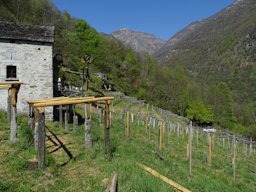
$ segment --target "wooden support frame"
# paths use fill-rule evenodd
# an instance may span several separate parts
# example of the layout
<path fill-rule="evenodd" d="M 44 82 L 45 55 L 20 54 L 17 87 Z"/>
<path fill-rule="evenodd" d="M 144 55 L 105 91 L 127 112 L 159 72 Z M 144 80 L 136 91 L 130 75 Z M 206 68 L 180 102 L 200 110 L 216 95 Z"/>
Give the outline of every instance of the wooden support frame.
<path fill-rule="evenodd" d="M 72 99 L 57 100 L 55 101 L 51 100 L 43 102 L 34 103 L 33 106 L 36 107 L 47 107 L 51 106 L 66 105 L 76 104 L 91 103 L 101 101 L 105 101 L 112 100 L 115 98 L 113 97 L 102 97 L 98 98 L 90 97 L 83 97 L 81 98 L 74 98 L 76 99 L 70 98 Z"/>
<path fill-rule="evenodd" d="M 10 138 L 11 142 L 16 142 L 17 140 L 17 102 L 18 94 L 21 84 L 23 84 L 23 82 L 17 81 L 9 81 L 7 82 L 0 82 L 0 89 L 3 90 L 8 90 L 7 107 L 7 114 L 8 120 L 10 127 Z"/>
<path fill-rule="evenodd" d="M 103 97 L 97 98 L 93 97 L 71 98 L 65 98 L 60 98 L 46 99 L 40 100 L 28 101 L 29 105 L 34 108 L 36 117 L 34 118 L 38 118 L 38 144 L 34 144 L 39 146 L 38 147 L 38 167 L 41 168 L 45 166 L 45 117 L 44 110 L 45 112 L 45 107 L 52 106 L 72 105 L 73 104 L 90 104 L 94 102 L 102 103 L 105 104 L 105 121 L 104 138 L 104 142 L 105 154 L 107 158 L 110 158 L 111 154 L 110 147 L 110 111 L 109 107 L 110 101 L 114 99 L 114 97 Z"/>

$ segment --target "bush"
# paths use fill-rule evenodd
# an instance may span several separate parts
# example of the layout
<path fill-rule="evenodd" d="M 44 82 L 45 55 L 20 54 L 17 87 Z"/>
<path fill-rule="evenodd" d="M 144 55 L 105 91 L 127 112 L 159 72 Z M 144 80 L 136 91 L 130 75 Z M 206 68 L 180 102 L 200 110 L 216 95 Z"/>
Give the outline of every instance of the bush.
<path fill-rule="evenodd" d="M 213 122 L 213 113 L 211 107 L 206 105 L 202 100 L 196 99 L 197 100 L 193 100 L 189 105 L 188 109 L 186 111 L 186 116 L 190 119 L 199 123 L 200 124 L 209 124 Z"/>

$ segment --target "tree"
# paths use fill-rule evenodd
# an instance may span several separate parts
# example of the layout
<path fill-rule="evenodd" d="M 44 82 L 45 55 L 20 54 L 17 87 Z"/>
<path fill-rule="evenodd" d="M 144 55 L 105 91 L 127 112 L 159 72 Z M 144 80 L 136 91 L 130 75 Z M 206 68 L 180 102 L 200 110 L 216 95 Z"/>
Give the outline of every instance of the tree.
<path fill-rule="evenodd" d="M 213 118 L 214 116 L 212 112 L 212 108 L 208 105 L 206 105 L 203 101 L 199 99 L 194 99 L 189 105 L 188 109 L 186 111 L 186 117 L 193 120 L 194 121 L 198 122 L 200 124 L 209 124 L 213 122 L 214 118 Z"/>
<path fill-rule="evenodd" d="M 226 83 L 220 82 L 222 83 L 218 83 L 215 85 L 211 86 L 209 92 L 210 92 L 209 96 L 208 101 L 213 107 L 213 111 L 215 116 L 215 122 L 224 128 L 231 128 L 236 121 L 236 119 L 234 115 L 233 108 L 234 103 L 231 91 L 230 90 Z"/>

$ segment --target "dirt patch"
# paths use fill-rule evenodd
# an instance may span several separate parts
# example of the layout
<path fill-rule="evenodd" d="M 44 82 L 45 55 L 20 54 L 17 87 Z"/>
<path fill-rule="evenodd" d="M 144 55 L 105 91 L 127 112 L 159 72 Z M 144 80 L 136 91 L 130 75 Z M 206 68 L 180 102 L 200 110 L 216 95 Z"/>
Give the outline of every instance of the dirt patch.
<path fill-rule="evenodd" d="M 29 170 L 34 170 L 38 168 L 38 160 L 36 160 L 32 159 L 34 160 L 29 160 L 26 168 Z"/>

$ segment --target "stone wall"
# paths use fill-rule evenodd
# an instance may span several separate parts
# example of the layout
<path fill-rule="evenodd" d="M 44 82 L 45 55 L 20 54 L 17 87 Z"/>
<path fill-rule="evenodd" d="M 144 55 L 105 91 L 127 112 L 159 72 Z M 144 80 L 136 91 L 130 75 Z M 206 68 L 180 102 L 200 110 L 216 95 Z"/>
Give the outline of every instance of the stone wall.
<path fill-rule="evenodd" d="M 21 87 L 19 92 L 18 97 L 17 109 L 18 113 L 23 113 L 28 114 L 28 106 L 27 101 L 30 100 L 46 98 L 53 98 L 53 84 L 52 45 L 44 45 L 28 44 L 20 43 L 22 44 L 4 42 L 0 42 L 0 82 L 4 82 L 6 79 L 6 65 L 13 65 L 17 67 L 17 78 L 24 83 Z M 7 90 L 0 90 L 0 110 L 6 110 L 7 106 Z M 46 111 L 47 118 L 52 118 L 53 108 L 47 106 Z"/>

